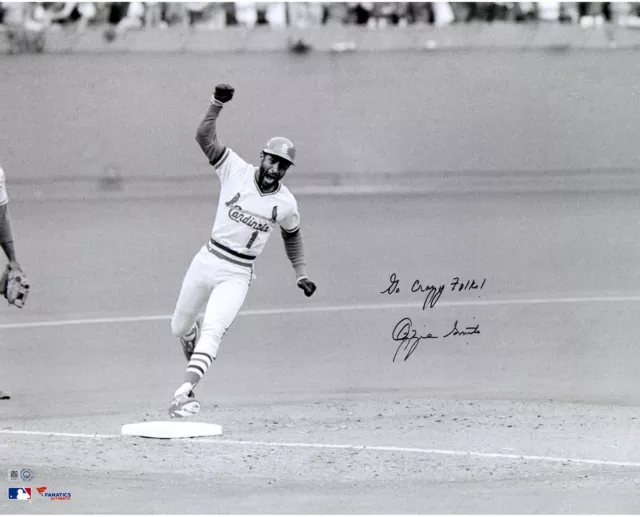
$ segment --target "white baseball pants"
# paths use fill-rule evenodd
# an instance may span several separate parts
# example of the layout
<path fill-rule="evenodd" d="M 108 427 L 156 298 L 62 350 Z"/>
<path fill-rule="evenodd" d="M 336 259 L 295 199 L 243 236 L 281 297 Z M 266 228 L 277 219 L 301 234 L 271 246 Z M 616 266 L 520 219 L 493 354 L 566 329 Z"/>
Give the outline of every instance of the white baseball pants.
<path fill-rule="evenodd" d="M 197 343 L 195 351 L 207 353 L 215 359 L 223 336 L 238 314 L 245 300 L 253 276 L 253 268 L 231 263 L 212 254 L 205 245 L 194 257 L 185 275 L 171 323 L 173 336 L 180 337 L 188 335 L 194 325 L 199 313 L 205 308 L 200 339 Z"/>

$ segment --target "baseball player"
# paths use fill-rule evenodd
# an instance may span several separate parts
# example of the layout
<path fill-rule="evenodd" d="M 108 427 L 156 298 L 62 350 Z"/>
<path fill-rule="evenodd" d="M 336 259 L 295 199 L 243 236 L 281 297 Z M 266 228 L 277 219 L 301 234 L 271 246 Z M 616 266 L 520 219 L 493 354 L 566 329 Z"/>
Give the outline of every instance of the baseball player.
<path fill-rule="evenodd" d="M 16 258 L 12 228 L 8 207 L 8 199 L 4 171 L 0 167 L 0 244 L 9 262 L 0 278 L 0 294 L 7 300 L 9 304 L 19 308 L 24 307 L 29 290 L 29 284 Z M 10 393 L 0 390 L 0 400 L 6 400 L 10 399 Z"/>
<path fill-rule="evenodd" d="M 315 292 L 316 286 L 307 276 L 299 214 L 296 199 L 281 181 L 295 160 L 295 148 L 291 141 L 282 137 L 275 137 L 269 140 L 260 155 L 260 167 L 249 164 L 219 140 L 216 128 L 216 122 L 225 104 L 232 99 L 235 89 L 225 83 L 216 86 L 205 115 L 197 131 L 196 140 L 220 179 L 221 185 L 219 202 L 210 240 L 195 255 L 184 278 L 171 323 L 173 335 L 180 338 L 184 354 L 188 362 L 183 383 L 176 391 L 169 409 L 171 418 L 192 416 L 198 413 L 201 404 L 194 398 L 194 389 L 217 356 L 222 338 L 242 307 L 254 274 L 254 264 L 275 228 L 279 225 L 287 254 L 295 272 L 297 285 L 308 298 Z M 204 307 L 205 311 L 202 319 L 197 316 Z"/>

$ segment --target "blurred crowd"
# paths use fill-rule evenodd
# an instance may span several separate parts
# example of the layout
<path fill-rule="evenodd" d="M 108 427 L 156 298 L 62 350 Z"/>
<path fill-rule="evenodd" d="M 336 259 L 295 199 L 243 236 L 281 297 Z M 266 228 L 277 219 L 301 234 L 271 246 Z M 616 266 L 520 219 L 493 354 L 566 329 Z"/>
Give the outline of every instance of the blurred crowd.
<path fill-rule="evenodd" d="M 69 28 L 81 32 L 88 26 L 110 26 L 117 30 L 156 28 L 167 28 L 178 25 L 215 30 L 236 26 L 248 28 L 263 26 L 276 28 L 293 27 L 316 27 L 334 23 L 359 25 L 374 28 L 428 24 L 440 26 L 455 23 L 488 22 L 511 22 L 515 23 L 540 22 L 576 23 L 584 25 L 596 25 L 608 22 L 634 26 L 640 17 L 640 3 L 612 2 L 410 2 L 348 2 L 342 3 L 324 2 L 216 2 L 210 3 L 182 2 L 90 2 L 86 3 L 64 2 L 23 3 L 3 2 L 0 6 L 0 27 L 22 27 L 32 31 Z"/>
<path fill-rule="evenodd" d="M 620 2 L 250 2 L 0 2 L 0 36 L 3 31 L 10 41 L 10 52 L 43 51 L 45 32 L 57 30 L 80 34 L 90 26 L 102 28 L 105 39 L 111 41 L 131 30 L 168 29 L 175 26 L 206 30 L 222 30 L 227 27 L 238 27 L 252 29 L 259 26 L 277 29 L 292 27 L 301 29 L 325 26 L 331 24 L 354 25 L 377 29 L 423 25 L 443 26 L 453 24 L 506 22 L 511 23 L 572 23 L 587 27 L 607 24 L 640 27 L 640 3 Z M 300 38 L 301 51 L 306 49 Z"/>

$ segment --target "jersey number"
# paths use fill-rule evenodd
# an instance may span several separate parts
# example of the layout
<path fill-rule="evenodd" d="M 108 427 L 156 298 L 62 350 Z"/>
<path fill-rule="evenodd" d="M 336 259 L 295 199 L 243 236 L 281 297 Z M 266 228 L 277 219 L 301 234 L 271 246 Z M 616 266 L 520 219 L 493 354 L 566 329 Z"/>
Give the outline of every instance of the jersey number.
<path fill-rule="evenodd" d="M 247 249 L 250 249 L 254 243 L 257 237 L 259 232 L 257 230 L 252 233 L 251 237 L 246 246 Z"/>

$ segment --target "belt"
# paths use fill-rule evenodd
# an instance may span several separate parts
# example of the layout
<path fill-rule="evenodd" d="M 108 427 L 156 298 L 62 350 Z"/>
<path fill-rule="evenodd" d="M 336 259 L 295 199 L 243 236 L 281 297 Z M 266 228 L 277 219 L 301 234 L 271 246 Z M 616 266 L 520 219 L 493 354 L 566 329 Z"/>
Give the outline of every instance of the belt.
<path fill-rule="evenodd" d="M 207 250 L 214 255 L 231 263 L 242 266 L 251 268 L 256 257 L 254 256 L 243 254 L 235 251 L 219 243 L 213 239 L 211 239 L 207 244 Z"/>

